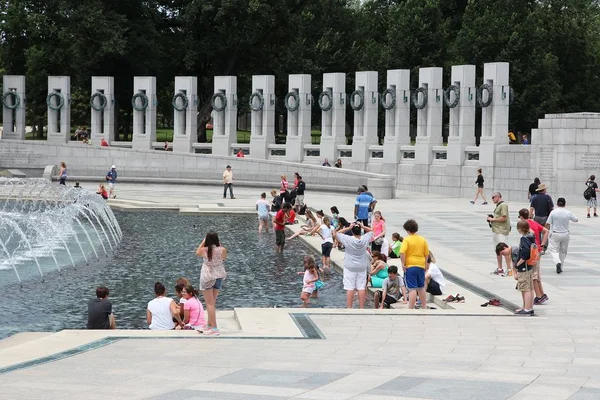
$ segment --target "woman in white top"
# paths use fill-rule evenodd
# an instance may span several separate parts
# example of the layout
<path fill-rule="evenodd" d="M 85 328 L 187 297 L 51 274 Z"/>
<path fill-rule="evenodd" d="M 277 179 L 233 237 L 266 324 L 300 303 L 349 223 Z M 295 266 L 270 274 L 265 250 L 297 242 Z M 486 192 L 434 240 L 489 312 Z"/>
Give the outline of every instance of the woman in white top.
<path fill-rule="evenodd" d="M 331 222 L 328 216 L 324 216 L 321 225 L 315 227 L 313 231 L 314 233 L 318 233 L 322 239 L 322 263 L 324 271 L 330 272 L 330 257 L 331 251 L 333 247 L 333 236 Z"/>
<path fill-rule="evenodd" d="M 208 316 L 207 326 L 203 330 L 205 335 L 220 335 L 216 319 L 216 299 L 222 287 L 223 281 L 226 277 L 225 265 L 224 264 L 227 256 L 227 252 L 226 248 L 220 245 L 217 233 L 213 232 L 209 232 L 196 251 L 196 255 L 204 259 L 201 269 L 200 286 L 204 298 L 206 303 L 206 309 Z"/>
<path fill-rule="evenodd" d="M 174 318 L 181 328 L 185 325 L 181 319 L 179 314 L 179 310 L 173 299 L 166 297 L 166 287 L 160 282 L 156 282 L 154 289 L 156 296 L 156 298 L 150 301 L 147 308 L 147 322 L 151 330 L 172 330 L 175 326 L 173 320 Z"/>

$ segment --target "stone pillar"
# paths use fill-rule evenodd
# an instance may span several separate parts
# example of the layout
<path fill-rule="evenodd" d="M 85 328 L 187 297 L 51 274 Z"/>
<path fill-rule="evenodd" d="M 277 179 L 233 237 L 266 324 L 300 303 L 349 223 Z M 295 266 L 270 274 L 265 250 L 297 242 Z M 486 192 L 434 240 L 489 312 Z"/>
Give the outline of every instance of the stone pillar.
<path fill-rule="evenodd" d="M 94 143 L 99 145 L 102 137 L 110 144 L 114 141 L 115 132 L 114 130 L 115 124 L 114 77 L 100 77 L 94 76 L 92 79 L 92 98 L 97 92 L 103 95 L 96 95 L 93 101 L 94 106 L 91 106 L 91 138 Z"/>
<path fill-rule="evenodd" d="M 442 145 L 442 112 L 443 98 L 442 75 L 442 68 L 438 67 L 419 68 L 419 87 L 425 88 L 428 95 L 427 105 L 423 108 L 417 110 L 417 131 L 415 159 L 415 164 L 431 166 L 433 155 L 433 146 Z M 418 94 L 418 101 L 423 101 L 422 95 Z"/>
<path fill-rule="evenodd" d="M 447 165 L 462 166 L 465 160 L 465 146 L 470 146 L 475 145 L 475 116 L 476 94 L 475 81 L 476 69 L 474 65 L 461 65 L 459 66 L 452 66 L 451 73 L 451 85 L 456 85 L 459 89 L 459 99 L 458 104 L 454 107 L 449 109 L 450 116 L 449 121 L 449 132 L 447 154 Z M 449 99 L 450 103 L 454 102 L 457 96 L 452 90 L 449 94 Z"/>
<path fill-rule="evenodd" d="M 287 132 L 286 145 L 286 161 L 298 162 L 302 162 L 304 158 L 304 144 L 311 144 L 311 108 L 312 104 L 311 89 L 311 75 L 307 74 L 289 75 L 289 93 L 296 93 L 298 96 L 298 105 L 292 96 L 289 96 L 287 106 L 292 108 L 297 107 L 297 110 L 293 111 L 288 110 Z"/>
<path fill-rule="evenodd" d="M 484 64 L 484 69 L 483 84 L 487 84 L 491 86 L 493 90 L 492 100 L 490 105 L 482 108 L 482 131 L 480 141 L 479 166 L 487 166 L 491 167 L 495 166 L 495 146 L 499 144 L 507 144 L 508 140 L 507 136 L 509 121 L 509 104 L 510 100 L 509 73 L 509 63 L 503 62 L 497 63 L 488 63 Z M 489 94 L 485 89 L 482 93 L 482 100 L 485 102 L 488 98 Z"/>
<path fill-rule="evenodd" d="M 47 138 L 48 142 L 61 143 L 65 143 L 69 141 L 71 136 L 70 131 L 70 76 L 48 76 L 48 93 L 47 102 L 52 105 L 48 105 L 48 117 Z"/>
<path fill-rule="evenodd" d="M 322 159 L 329 159 L 331 166 L 338 157 L 337 145 L 346 145 L 345 126 L 346 128 L 346 96 L 345 92 L 346 80 L 346 73 L 327 73 L 323 75 L 323 92 L 327 92 L 330 94 L 332 103 L 329 111 L 322 111 L 322 132 L 320 146 L 320 155 Z M 322 102 L 324 107 L 328 108 L 328 98 L 324 96 Z"/>
<path fill-rule="evenodd" d="M 184 108 L 187 98 L 187 107 L 180 111 L 174 108 L 174 125 L 173 148 L 173 152 L 188 153 L 192 152 L 192 143 L 197 142 L 197 106 L 198 102 L 197 89 L 197 77 L 188 76 L 184 77 L 175 77 L 175 96 L 181 93 L 177 99 L 175 99 L 177 107 L 180 109 Z"/>
<path fill-rule="evenodd" d="M 355 84 L 355 91 L 359 91 L 363 93 L 364 97 L 364 104 L 360 109 L 354 111 L 354 126 L 352 150 L 352 168 L 365 171 L 370 157 L 369 146 L 378 144 L 377 138 L 378 116 L 378 105 L 379 101 L 378 88 L 378 75 L 376 71 L 362 71 L 356 73 Z M 354 101 L 357 106 L 359 103 L 359 96 L 355 95 Z"/>
<path fill-rule="evenodd" d="M 152 149 L 152 143 L 156 141 L 156 107 L 157 103 L 156 90 L 156 77 L 134 77 L 134 97 L 138 96 L 135 102 L 138 108 L 144 108 L 145 99 L 147 99 L 147 104 L 145 109 L 137 110 L 133 107 L 133 138 L 132 149 L 147 150 Z"/>
<path fill-rule="evenodd" d="M 397 167 L 401 160 L 401 145 L 410 145 L 410 107 L 411 103 L 410 82 L 410 70 L 407 69 L 387 70 L 387 88 L 395 93 L 395 106 L 385 112 L 385 122 L 384 155 L 383 160 L 384 166 L 383 171 L 396 171 Z M 391 95 L 386 95 L 382 102 L 389 104 L 392 100 Z"/>
<path fill-rule="evenodd" d="M 268 159 L 268 146 L 275 143 L 275 138 L 274 134 L 275 126 L 275 77 L 271 75 L 252 76 L 252 93 L 260 93 L 264 101 L 262 109 L 258 109 L 260 106 L 259 96 L 251 98 L 253 106 L 258 110 L 252 110 L 251 127 L 250 152 L 250 157 L 261 159 Z"/>
<path fill-rule="evenodd" d="M 4 91 L 3 95 L 11 91 L 14 95 L 10 95 L 5 98 L 6 105 L 16 108 L 9 108 L 3 105 L 3 133 L 1 138 L 8 139 L 25 140 L 25 135 L 26 91 L 25 76 L 3 75 L 3 85 Z"/>
<path fill-rule="evenodd" d="M 223 111 L 212 110 L 213 127 L 212 150 L 212 154 L 219 155 L 231 155 L 232 151 L 231 144 L 237 142 L 237 76 L 214 76 L 214 94 L 221 93 L 226 98 L 226 105 Z M 223 102 L 221 98 L 215 98 L 215 105 L 218 109 L 223 106 Z"/>

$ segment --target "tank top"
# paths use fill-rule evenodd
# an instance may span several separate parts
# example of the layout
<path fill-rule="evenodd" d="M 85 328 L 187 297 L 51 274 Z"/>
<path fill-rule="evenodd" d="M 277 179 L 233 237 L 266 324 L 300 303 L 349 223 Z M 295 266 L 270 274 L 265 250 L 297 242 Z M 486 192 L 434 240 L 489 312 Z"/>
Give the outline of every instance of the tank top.
<path fill-rule="evenodd" d="M 212 252 L 212 258 L 209 260 L 207 255 L 203 260 L 203 263 L 201 269 L 201 276 L 200 283 L 203 290 L 209 289 L 212 285 L 216 279 L 222 279 L 226 278 L 226 274 L 224 262 L 223 257 L 224 248 L 220 246 L 218 247 L 213 247 Z"/>

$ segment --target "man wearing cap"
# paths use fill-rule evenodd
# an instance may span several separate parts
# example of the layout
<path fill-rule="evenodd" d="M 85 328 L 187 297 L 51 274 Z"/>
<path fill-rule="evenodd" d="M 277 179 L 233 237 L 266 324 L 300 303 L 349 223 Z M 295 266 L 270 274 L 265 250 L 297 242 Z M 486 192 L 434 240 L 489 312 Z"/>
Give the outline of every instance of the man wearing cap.
<path fill-rule="evenodd" d="M 536 189 L 537 194 L 531 198 L 530 209 L 530 218 L 533 216 L 534 221 L 538 222 L 540 225 L 544 226 L 549 215 L 554 208 L 554 204 L 551 197 L 546 192 L 547 186 L 543 183 L 538 186 L 537 191 Z"/>
<path fill-rule="evenodd" d="M 116 165 L 112 165 L 106 176 L 106 181 L 108 182 L 110 190 L 109 193 L 109 198 L 116 198 L 116 194 L 114 194 L 114 188 L 116 183 L 117 177 Z"/>
<path fill-rule="evenodd" d="M 227 193 L 227 189 L 229 188 L 230 195 L 231 199 L 235 199 L 232 188 L 233 178 L 232 167 L 229 165 L 227 165 L 226 169 L 223 173 L 223 180 L 224 188 L 223 197 L 225 200 Z"/>
<path fill-rule="evenodd" d="M 511 230 L 510 219 L 508 213 L 508 205 L 503 200 L 500 192 L 494 192 L 492 195 L 492 201 L 496 206 L 493 212 L 493 215 L 488 215 L 487 220 L 493 233 L 494 250 L 499 243 L 506 243 Z M 492 273 L 496 275 L 504 275 L 505 272 L 503 268 L 502 257 L 504 257 L 497 252 L 497 269 Z M 510 254 L 505 254 L 504 256 L 507 267 L 507 274 L 510 275 L 512 274 L 510 259 Z"/>
<path fill-rule="evenodd" d="M 569 211 L 565 208 L 566 200 L 562 197 L 557 200 L 557 207 L 550 214 L 547 220 L 546 227 L 551 233 L 549 241 L 549 249 L 554 262 L 556 266 L 556 273 L 560 275 L 567 253 L 570 236 L 569 231 L 569 222 L 578 222 L 578 219 Z"/>

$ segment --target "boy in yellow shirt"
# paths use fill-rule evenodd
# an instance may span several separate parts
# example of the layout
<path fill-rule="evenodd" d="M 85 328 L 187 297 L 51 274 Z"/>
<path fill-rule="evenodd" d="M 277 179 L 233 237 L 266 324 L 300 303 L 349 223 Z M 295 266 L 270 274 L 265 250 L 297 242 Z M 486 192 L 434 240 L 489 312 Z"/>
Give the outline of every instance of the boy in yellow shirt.
<path fill-rule="evenodd" d="M 408 289 L 409 305 L 409 309 L 415 309 L 417 294 L 423 308 L 426 307 L 425 272 L 428 266 L 427 262 L 429 253 L 428 245 L 424 237 L 417 235 L 418 229 L 418 225 L 415 220 L 411 220 L 406 221 L 403 227 L 408 234 L 401 243 L 400 256 L 405 275 L 406 285 Z"/>

